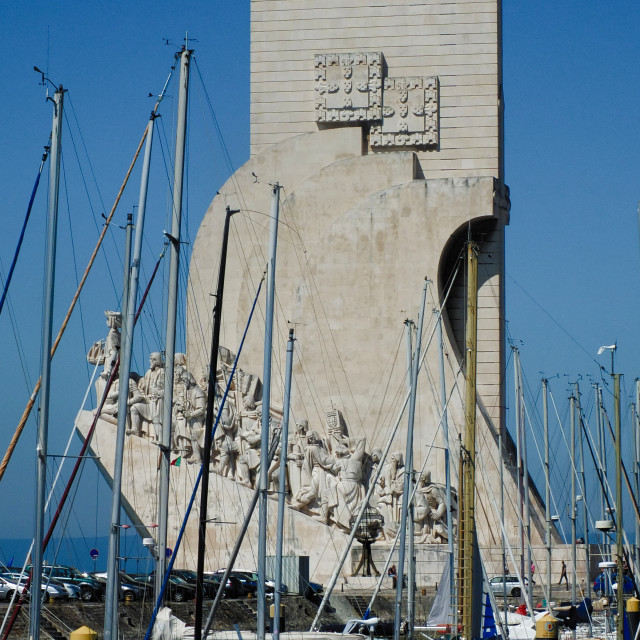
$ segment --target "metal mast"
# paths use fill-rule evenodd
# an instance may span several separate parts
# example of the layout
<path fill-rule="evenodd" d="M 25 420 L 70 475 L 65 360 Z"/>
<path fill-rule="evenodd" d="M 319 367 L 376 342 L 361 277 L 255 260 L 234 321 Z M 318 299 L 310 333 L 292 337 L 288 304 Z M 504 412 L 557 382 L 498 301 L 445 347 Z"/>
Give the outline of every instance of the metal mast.
<path fill-rule="evenodd" d="M 417 391 L 417 381 L 419 369 L 422 333 L 423 329 L 427 287 L 429 281 L 425 278 L 417 330 L 415 350 L 410 361 L 411 371 L 410 376 L 411 386 L 406 443 L 405 470 L 403 492 L 399 546 L 395 608 L 394 633 L 394 640 L 398 640 L 400 633 L 401 608 L 404 578 L 404 569 L 406 545 L 406 532 L 407 526 L 413 526 L 413 522 L 408 523 L 409 509 L 413 479 L 413 440 Z M 413 637 L 413 630 L 410 624 L 406 634 L 409 640 Z M 409 591 L 413 588 L 413 584 L 408 584 Z M 409 563 L 413 562 L 413 557 L 408 558 Z M 412 613 L 408 609 L 407 613 L 409 618 Z M 408 324 L 409 333 L 412 330 Z"/>
<path fill-rule="evenodd" d="M 450 463 L 450 454 L 448 434 L 447 405 L 446 379 L 445 374 L 444 339 L 442 325 L 443 320 L 442 315 L 442 308 L 439 309 L 437 324 L 439 351 L 440 398 L 442 410 L 441 424 L 442 432 L 444 456 L 445 476 L 445 487 L 447 507 L 448 554 L 449 580 L 450 587 L 449 602 L 453 605 L 454 571 L 454 547 L 452 517 L 452 501 L 451 486 Z M 451 610 L 455 610 L 454 605 Z"/>
<path fill-rule="evenodd" d="M 547 560 L 546 583 L 549 595 L 549 601 L 552 601 L 552 596 L 553 586 L 551 578 L 552 542 L 551 532 L 550 489 L 550 461 L 549 442 L 548 419 L 548 379 L 542 379 L 543 397 L 543 414 L 544 436 L 544 461 L 545 483 L 545 518 L 546 522 L 545 539 L 545 543 L 547 554 Z"/>
<path fill-rule="evenodd" d="M 616 545 L 617 567 L 617 592 L 616 596 L 618 607 L 616 622 L 616 634 L 617 640 L 624 640 L 624 606 L 623 545 L 623 519 L 622 496 L 622 481 L 621 426 L 620 395 L 620 388 L 621 374 L 613 373 L 614 383 L 614 405 L 615 429 L 616 489 Z"/>
<path fill-rule="evenodd" d="M 520 548 L 520 575 L 525 576 L 525 565 L 524 556 L 525 552 L 524 533 L 524 485 L 522 428 L 521 419 L 521 397 L 519 385 L 519 377 L 518 366 L 519 364 L 517 347 L 512 346 L 512 350 L 514 355 L 514 397 L 516 429 L 517 471 L 517 487 L 519 508 L 518 527 L 518 533 Z M 532 578 L 529 575 L 529 584 Z"/>
<path fill-rule="evenodd" d="M 574 394 L 570 398 L 570 415 L 571 425 L 570 432 L 571 492 L 571 498 L 570 515 L 571 523 L 572 557 L 571 567 L 572 577 L 572 592 L 571 600 L 572 606 L 576 606 L 577 584 L 576 534 L 576 476 L 575 453 L 575 421 L 576 423 L 575 410 L 576 400 Z"/>
<path fill-rule="evenodd" d="M 61 85 L 56 91 L 52 100 L 54 105 L 51 145 L 51 156 L 49 185 L 48 219 L 47 223 L 42 335 L 40 410 L 36 448 L 37 456 L 34 552 L 32 567 L 32 584 L 31 593 L 38 595 L 31 598 L 30 611 L 30 640 L 40 640 L 40 624 L 43 544 L 44 530 L 44 514 L 46 495 L 47 450 L 50 392 L 52 329 L 56 252 L 60 162 L 64 89 Z"/>
<path fill-rule="evenodd" d="M 519 423 L 521 431 L 521 445 L 523 478 L 524 506 L 524 514 L 523 528 L 524 534 L 523 543 L 525 551 L 526 561 L 526 566 L 525 570 L 528 577 L 528 588 L 527 592 L 528 598 L 527 604 L 530 612 L 533 612 L 533 579 L 531 545 L 530 516 L 530 498 L 528 464 L 524 408 L 524 396 L 522 378 L 522 373 L 519 350 L 516 350 L 517 372 L 519 399 L 518 407 L 519 417 Z"/>
<path fill-rule="evenodd" d="M 607 503 L 604 488 L 606 484 L 607 469 L 604 424 L 602 413 L 602 398 L 600 386 L 596 384 L 594 386 L 595 393 L 596 411 L 598 432 L 600 464 L 601 468 L 601 488 L 600 492 L 601 500 L 601 518 L 606 519 L 611 518 L 611 514 L 607 515 Z M 602 531 L 601 543 L 603 551 L 606 555 L 606 559 L 610 557 L 606 550 L 608 549 L 607 538 L 607 533 Z M 608 590 L 605 582 L 605 594 Z"/>
<path fill-rule="evenodd" d="M 638 411 L 640 410 L 640 379 L 636 379 L 636 401 L 633 405 L 633 417 L 632 426 L 635 437 L 634 457 L 635 466 L 634 464 L 635 486 L 636 496 L 640 496 L 640 423 Z M 636 529 L 635 544 L 636 566 L 640 566 L 640 520 L 636 518 Z"/>
<path fill-rule="evenodd" d="M 118 635 L 119 559 L 119 547 L 121 500 L 121 490 L 126 419 L 128 411 L 128 384 L 122 384 L 123 380 L 129 381 L 130 373 L 141 255 L 149 175 L 155 116 L 152 112 L 147 128 L 144 159 L 141 179 L 133 256 L 129 276 L 125 281 L 125 291 L 123 297 L 123 312 L 121 354 L 119 373 L 121 382 L 118 403 L 118 424 L 116 436 L 116 448 L 113 477 L 111 523 L 107 568 L 108 578 L 105 599 L 104 640 L 117 640 Z"/>
<path fill-rule="evenodd" d="M 202 614 L 204 593 L 203 586 L 204 564 L 205 557 L 209 479 L 215 400 L 217 366 L 223 297 L 230 222 L 231 217 L 236 211 L 227 206 L 226 211 L 214 310 L 213 311 L 213 328 L 209 367 L 204 443 L 202 466 L 200 515 L 197 561 L 197 573 L 194 636 L 194 640 L 200 640 L 202 629 Z"/>
<path fill-rule="evenodd" d="M 576 399 L 577 419 L 577 423 L 579 431 L 580 465 L 580 472 L 582 497 L 583 515 L 583 534 L 585 554 L 585 575 L 589 576 L 590 569 L 589 535 L 587 506 L 585 466 L 584 447 L 584 433 L 580 398 L 579 383 L 574 383 Z M 591 598 L 591 582 L 588 578 L 586 581 L 586 597 Z"/>
<path fill-rule="evenodd" d="M 280 626 L 280 619 L 282 572 L 283 540 L 285 508 L 285 494 L 288 436 L 291 384 L 293 360 L 293 350 L 295 341 L 294 334 L 294 329 L 290 329 L 287 346 L 285 382 L 280 452 L 278 490 L 278 512 L 276 542 L 274 603 L 273 638 L 277 640 L 281 631 Z"/>
<path fill-rule="evenodd" d="M 192 51 L 185 48 L 180 54 L 180 71 L 173 192 L 172 219 L 170 255 L 169 281 L 165 351 L 165 373 L 161 433 L 159 441 L 160 457 L 157 556 L 155 579 L 156 583 L 156 597 L 160 594 L 166 568 L 167 529 L 168 523 L 168 496 L 170 461 L 175 348 L 180 242 L 181 215 L 186 132 L 190 59 Z"/>
<path fill-rule="evenodd" d="M 128 212 L 125 228 L 125 246 L 124 263 L 123 286 L 123 291 L 121 307 L 122 319 L 123 319 L 122 326 L 123 334 L 126 330 L 126 323 L 125 321 L 127 314 L 128 295 L 130 284 L 131 252 L 133 225 L 133 215 Z"/>
<path fill-rule="evenodd" d="M 275 291 L 275 276 L 279 210 L 280 185 L 276 182 L 272 188 L 271 220 L 267 274 L 267 288 L 265 320 L 265 331 L 261 428 L 261 460 L 267 460 L 269 449 L 270 400 L 271 390 L 271 366 L 273 323 Z M 268 464 L 260 464 L 259 477 L 259 530 L 258 549 L 257 634 L 258 640 L 264 640 L 266 623 L 266 594 L 265 589 L 266 567 L 267 507 Z"/>
<path fill-rule="evenodd" d="M 478 247 L 475 243 L 467 242 L 467 308 L 465 328 L 465 430 L 463 446 L 461 450 L 461 459 L 462 507 L 460 516 L 459 547 L 459 603 L 461 611 L 462 637 L 471 640 L 474 636 L 473 622 L 474 618 L 472 609 L 475 524 L 475 472 L 476 450 L 476 374 L 477 352 L 477 291 L 478 287 L 477 260 Z"/>

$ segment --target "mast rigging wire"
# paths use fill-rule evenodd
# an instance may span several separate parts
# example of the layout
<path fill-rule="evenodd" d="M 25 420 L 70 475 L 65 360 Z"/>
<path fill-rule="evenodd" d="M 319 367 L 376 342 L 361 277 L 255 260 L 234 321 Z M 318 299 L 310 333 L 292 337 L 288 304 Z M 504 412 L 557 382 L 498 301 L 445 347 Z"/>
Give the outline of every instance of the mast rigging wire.
<path fill-rule="evenodd" d="M 90 443 L 104 404 L 111 386 L 117 375 L 120 361 L 119 356 L 114 363 L 104 391 L 90 428 L 88 432 L 59 503 L 42 544 L 44 552 L 52 536 L 72 486 L 83 462 L 86 451 Z M 26 595 L 31 582 L 31 572 L 10 620 L 8 627 L 2 640 L 7 640 L 22 605 L 26 599 Z M 148 294 L 166 250 L 166 245 L 157 262 L 150 280 L 140 302 L 135 318 L 134 323 L 137 321 L 147 298 Z"/>
<path fill-rule="evenodd" d="M 49 145 L 51 140 L 51 134 L 48 143 L 44 148 L 45 150 L 42 157 L 36 179 L 34 184 L 19 238 L 12 262 L 6 279 L 2 295 L 0 299 L 0 314 L 1 314 L 12 278 L 23 241 L 26 229 L 30 216 L 42 173 L 50 149 Z"/>
<path fill-rule="evenodd" d="M 160 607 L 164 599 L 164 595 L 181 542 L 200 482 L 203 471 L 203 466 L 201 465 L 183 520 L 182 525 L 175 544 L 174 551 L 169 561 L 163 580 L 162 586 L 155 605 L 144 640 L 149 640 Z M 223 396 L 221 400 L 212 435 L 216 432 L 226 400 L 227 399 L 236 369 L 253 316 L 264 279 L 264 275 L 258 287 L 249 316 L 230 376 Z M 224 591 L 223 586 L 225 583 L 221 580 L 220 592 Z M 208 631 L 205 627 L 204 636 L 206 637 Z"/>
<path fill-rule="evenodd" d="M 97 243 L 86 267 L 81 280 L 74 295 L 59 331 L 51 349 L 51 357 L 53 358 L 68 324 L 71 316 L 103 241 L 110 223 L 122 196 L 148 133 L 148 124 L 147 124 L 118 193 L 98 239 Z M 0 466 L 0 483 L 1 481 L 34 405 L 40 389 L 41 381 L 40 376 L 34 388 Z M 169 78 L 152 111 L 155 115 L 164 96 Z M 173 74 L 174 68 L 173 66 L 168 78 Z"/>

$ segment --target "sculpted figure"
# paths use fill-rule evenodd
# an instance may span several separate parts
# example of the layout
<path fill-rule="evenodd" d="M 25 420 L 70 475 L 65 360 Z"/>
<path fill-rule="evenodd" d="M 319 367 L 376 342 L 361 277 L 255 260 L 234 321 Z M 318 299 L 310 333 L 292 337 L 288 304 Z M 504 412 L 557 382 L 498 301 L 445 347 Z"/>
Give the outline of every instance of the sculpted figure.
<path fill-rule="evenodd" d="M 200 464 L 202 461 L 202 451 L 204 432 L 204 423 L 206 412 L 206 397 L 203 391 L 196 383 L 195 379 L 191 373 L 185 370 L 181 374 L 182 381 L 185 387 L 184 404 L 182 411 L 183 416 L 186 422 L 186 428 L 190 442 L 190 449 L 187 454 L 186 459 L 188 463 L 195 463 Z"/>
<path fill-rule="evenodd" d="M 100 416 L 106 417 L 109 422 L 117 423 L 119 399 L 119 377 L 115 377 L 107 394 Z M 139 391 L 135 378 L 135 374 L 131 374 L 129 381 L 128 399 L 127 402 L 128 407 L 127 420 L 127 425 L 129 424 L 131 407 L 137 402 L 143 399 Z M 112 419 L 108 420 L 110 416 Z"/>
<path fill-rule="evenodd" d="M 385 464 L 382 474 L 385 478 L 386 492 L 387 490 L 390 500 L 390 519 L 386 522 L 391 528 L 394 523 L 399 523 L 400 519 L 401 498 L 404 488 L 404 457 L 402 452 L 398 451 L 391 454 L 389 461 Z"/>
<path fill-rule="evenodd" d="M 245 410 L 253 410 L 259 404 L 262 393 L 262 385 L 259 377 L 255 375 L 246 373 L 239 368 L 236 372 L 236 391 L 242 399 L 242 405 Z"/>
<path fill-rule="evenodd" d="M 238 438 L 242 452 L 237 461 L 237 470 L 236 479 L 242 484 L 253 489 L 255 485 L 255 479 L 259 471 L 260 461 L 261 433 L 261 409 L 259 406 L 256 411 L 257 416 L 249 430 L 239 431 Z"/>
<path fill-rule="evenodd" d="M 183 387 L 184 383 L 182 379 L 182 375 L 184 371 L 187 371 L 186 362 L 186 354 L 182 353 L 174 353 L 174 397 L 182 384 Z"/>
<path fill-rule="evenodd" d="M 431 482 L 431 473 L 427 470 L 421 477 L 415 500 L 415 522 L 419 529 L 420 541 L 428 543 L 444 543 L 448 541 L 449 533 L 447 527 L 447 509 L 445 491 L 443 487 Z"/>
<path fill-rule="evenodd" d="M 296 494 L 302 486 L 302 467 L 305 453 L 308 443 L 307 441 L 309 428 L 307 419 L 302 419 L 297 422 L 294 433 L 289 437 L 288 448 L 288 460 L 287 464 L 290 487 L 292 495 Z"/>
<path fill-rule="evenodd" d="M 232 476 L 236 476 L 236 464 L 240 449 L 239 445 L 236 438 L 237 434 L 237 427 L 232 403 L 228 398 L 223 408 L 219 423 L 214 438 L 214 446 L 219 456 L 217 472 L 226 477 L 230 472 Z M 220 403 L 222 399 L 222 390 L 217 382 L 215 386 L 214 410 L 216 417 L 219 410 Z"/>
<path fill-rule="evenodd" d="M 119 352 L 121 341 L 120 329 L 121 323 L 121 316 L 120 312 L 112 311 L 105 311 L 109 330 L 100 354 L 96 358 L 96 347 L 101 343 L 96 343 L 88 355 L 89 362 L 103 364 L 103 371 L 97 379 L 95 383 L 96 394 L 99 401 L 101 399 L 111 372 L 111 368 L 115 361 Z"/>
<path fill-rule="evenodd" d="M 334 453 L 338 447 L 346 445 L 348 447 L 348 441 L 346 424 L 341 412 L 336 409 L 334 409 L 326 413 L 326 420 L 328 440 L 328 448 L 330 452 Z"/>
<path fill-rule="evenodd" d="M 191 453 L 191 438 L 185 413 L 188 406 L 188 392 L 185 380 L 182 373 L 186 371 L 182 364 L 177 364 L 174 368 L 173 394 L 172 417 L 172 451 L 184 454 L 186 459 Z"/>
<path fill-rule="evenodd" d="M 108 379 L 111 367 L 116 358 L 120 348 L 121 340 L 120 328 L 121 326 L 121 313 L 114 311 L 104 311 L 107 318 L 107 323 L 109 330 L 105 343 L 104 350 L 104 369 L 103 374 Z"/>
<path fill-rule="evenodd" d="M 330 497 L 327 491 L 328 487 L 328 479 L 334 470 L 335 464 L 334 458 L 329 455 L 317 433 L 312 431 L 308 437 L 308 445 L 304 457 L 302 468 L 302 486 L 293 497 L 292 507 L 299 509 L 307 506 L 316 501 L 320 504 L 321 514 L 321 520 L 326 520 L 325 516 L 328 512 L 329 508 L 328 504 Z"/>
<path fill-rule="evenodd" d="M 281 447 L 279 444 L 278 446 L 268 470 L 267 485 L 271 492 L 279 492 L 279 478 L 281 462 Z M 285 473 L 285 486 L 282 491 L 286 491 L 286 471 Z"/>
<path fill-rule="evenodd" d="M 139 436 L 143 436 L 143 420 L 152 425 L 156 440 L 159 435 L 162 416 L 162 402 L 164 391 L 164 370 L 162 356 L 159 352 L 152 352 L 150 356 L 150 368 L 139 381 L 138 388 L 143 397 L 131 406 L 131 428 L 126 433 Z M 151 435 L 151 427 L 148 434 Z"/>
<path fill-rule="evenodd" d="M 334 521 L 345 528 L 350 529 L 349 520 L 356 510 L 364 494 L 364 485 L 363 485 L 366 438 L 361 438 L 357 442 L 352 452 L 347 446 L 341 445 L 335 451 L 337 459 L 332 470 L 337 473 L 337 479 L 329 484 L 329 489 L 326 503 L 322 505 L 327 509 L 322 513 L 327 524 L 331 515 Z"/>
<path fill-rule="evenodd" d="M 210 369 L 209 365 L 204 365 L 201 370 L 201 375 L 199 381 L 198 379 L 198 384 L 203 391 L 207 394 L 208 393 L 209 373 L 209 369 Z"/>

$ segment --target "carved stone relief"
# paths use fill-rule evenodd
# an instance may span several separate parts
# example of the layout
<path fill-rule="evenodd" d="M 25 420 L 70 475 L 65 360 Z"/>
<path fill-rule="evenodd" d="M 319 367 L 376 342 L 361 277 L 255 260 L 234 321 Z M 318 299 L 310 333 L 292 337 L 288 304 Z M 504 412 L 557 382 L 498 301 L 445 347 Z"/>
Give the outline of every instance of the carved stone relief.
<path fill-rule="evenodd" d="M 381 116 L 381 97 L 383 58 L 381 52 L 367 53 L 316 54 L 315 58 L 316 122 L 358 122 L 379 120 Z"/>
<path fill-rule="evenodd" d="M 404 78 L 384 78 L 382 124 L 371 126 L 370 142 L 372 147 L 425 146 L 434 146 L 438 144 L 439 138 L 438 114 L 439 86 L 437 77 L 408 77 Z"/>
<path fill-rule="evenodd" d="M 316 122 L 321 123 L 350 124 L 372 123 L 370 134 L 370 143 L 373 148 L 416 147 L 433 147 L 439 144 L 439 82 L 437 77 L 384 77 L 384 58 L 382 53 L 329 53 L 315 55 Z"/>
<path fill-rule="evenodd" d="M 326 424 L 318 431 L 311 429 L 307 419 L 299 420 L 289 438 L 287 448 L 286 494 L 289 506 L 327 525 L 349 531 L 368 488 L 381 464 L 382 470 L 369 506 L 369 516 L 375 520 L 380 539 L 392 539 L 397 530 L 401 512 L 405 471 L 403 453 L 393 451 L 384 462 L 381 449 L 375 448 L 367 453 L 367 439 L 350 437 L 347 424 L 341 411 L 334 408 L 325 413 Z M 235 355 L 221 346 L 215 385 L 214 412 L 218 415 L 225 389 L 229 389 L 212 443 L 211 470 L 252 489 L 256 487 L 261 463 L 262 401 L 262 385 L 258 376 L 236 369 L 231 379 Z M 175 354 L 171 435 L 171 449 L 188 463 L 201 465 L 204 443 L 204 423 L 207 405 L 208 369 L 203 371 L 198 382 L 188 368 L 186 354 Z M 165 382 L 165 371 L 161 352 L 150 353 L 148 370 L 143 377 L 132 371 L 129 381 L 127 436 L 157 440 L 160 433 Z M 416 494 L 414 525 L 419 540 L 426 543 L 442 543 L 448 540 L 444 487 L 432 483 L 430 473 L 424 472 Z M 109 335 L 105 343 L 96 343 L 89 356 L 98 364 L 113 358 L 118 351 L 120 335 L 115 315 L 108 316 Z M 117 424 L 119 381 L 116 376 L 101 412 L 101 419 Z M 278 477 L 282 457 L 279 449 L 268 469 L 269 492 L 278 493 Z M 270 431 L 275 434 L 282 416 L 281 410 L 270 408 Z M 104 388 L 110 374 L 110 370 L 102 374 L 99 384 Z"/>

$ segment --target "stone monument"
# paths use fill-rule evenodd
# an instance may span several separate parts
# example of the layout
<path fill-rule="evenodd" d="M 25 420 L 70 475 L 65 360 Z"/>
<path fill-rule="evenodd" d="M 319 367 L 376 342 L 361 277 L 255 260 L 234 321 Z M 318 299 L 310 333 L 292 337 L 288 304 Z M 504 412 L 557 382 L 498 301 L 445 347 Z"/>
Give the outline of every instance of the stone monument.
<path fill-rule="evenodd" d="M 285 346 L 290 324 L 296 329 L 291 431 L 288 445 L 285 555 L 310 555 L 310 572 L 317 580 L 327 580 L 376 468 L 383 467 L 369 507 L 375 512 L 377 541 L 368 552 L 380 567 L 380 555 L 397 531 L 404 474 L 412 471 L 418 484 L 414 525 L 424 566 L 417 566 L 420 584 L 438 581 L 443 559 L 433 553 L 457 532 L 447 530 L 438 365 L 440 356 L 435 324 L 441 304 L 453 483 L 457 486 L 458 435 L 463 429 L 465 275 L 459 256 L 469 236 L 479 245 L 478 345 L 478 535 L 481 548 L 500 547 L 495 510 L 501 455 L 506 464 L 506 496 L 516 496 L 513 444 L 504 430 L 504 230 L 509 220 L 509 191 L 504 183 L 500 2 L 430 1 L 424 3 L 348 0 L 251 0 L 251 157 L 218 191 L 204 217 L 192 252 L 186 352 L 174 391 L 174 453 L 195 464 L 201 460 L 203 392 L 202 372 L 207 366 L 211 335 L 210 296 L 215 284 L 226 206 L 236 209 L 229 248 L 217 385 L 220 392 L 230 383 L 231 392 L 214 438 L 207 570 L 223 567 L 256 483 L 262 411 L 270 411 L 272 429 L 280 424 Z M 231 369 L 266 262 L 271 191 L 276 182 L 282 187 L 276 278 L 276 307 L 271 408 L 262 405 L 263 330 L 259 312 L 248 332 L 238 371 L 231 380 Z M 414 470 L 404 469 L 404 427 L 393 441 L 388 459 L 381 459 L 406 391 L 405 318 L 416 319 L 424 278 L 430 280 L 414 446 Z M 162 365 L 153 364 L 137 387 L 144 397 L 133 413 L 127 451 L 132 460 L 155 459 L 156 406 Z M 156 482 L 154 465 L 147 471 L 134 464 L 123 486 L 128 507 L 140 523 L 156 519 L 151 504 Z M 184 465 L 174 470 L 171 530 L 177 533 L 197 465 Z M 193 515 L 178 565 L 195 566 L 197 520 Z M 542 539 L 544 519 L 539 497 L 534 495 L 532 514 L 533 543 Z M 106 422 L 95 443 L 107 471 L 110 428 Z M 280 451 L 269 465 L 270 491 L 276 497 Z M 514 540 L 518 508 L 511 502 L 504 526 Z M 250 570 L 256 566 L 249 540 L 238 564 Z M 275 500 L 270 506 L 270 535 L 274 534 Z M 502 455 L 497 446 L 501 429 L 506 439 Z"/>

